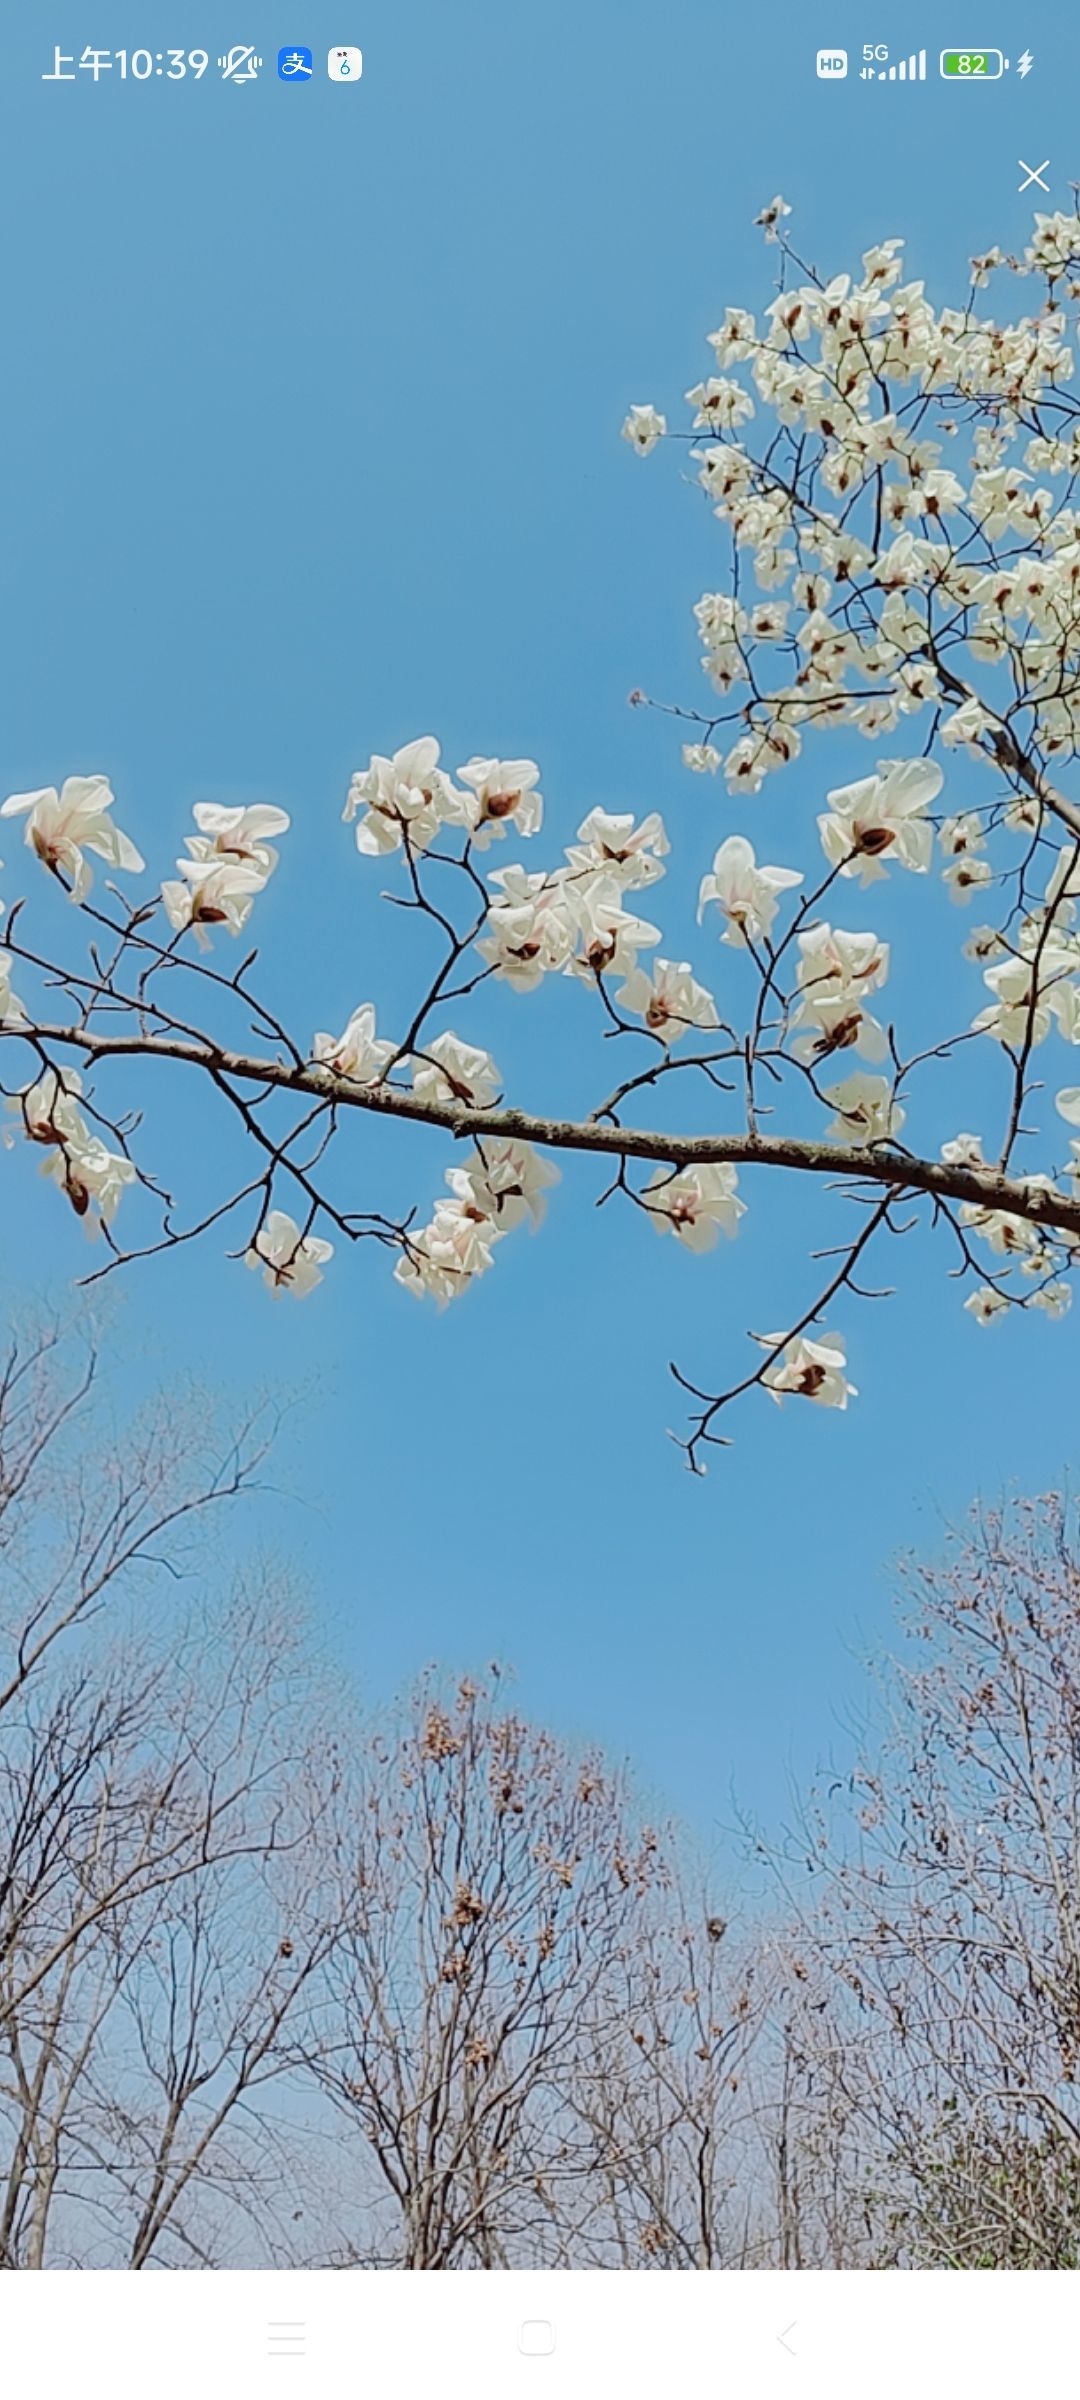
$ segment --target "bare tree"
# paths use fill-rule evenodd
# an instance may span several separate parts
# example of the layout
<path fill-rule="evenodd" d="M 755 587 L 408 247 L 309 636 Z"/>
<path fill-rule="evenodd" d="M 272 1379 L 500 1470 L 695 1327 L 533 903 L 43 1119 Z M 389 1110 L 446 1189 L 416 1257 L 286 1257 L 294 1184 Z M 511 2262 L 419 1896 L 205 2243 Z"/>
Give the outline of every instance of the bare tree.
<path fill-rule="evenodd" d="M 980 1516 L 942 1564 L 912 1571 L 911 1645 L 890 1681 L 892 1722 L 881 1752 L 810 1809 L 793 1850 L 825 1895 L 788 1948 L 788 1992 L 803 2158 L 839 2164 L 848 2224 L 878 2264 L 1066 2268 L 1080 2257 L 1080 1568 L 1075 1507 L 1053 1495 Z"/>
<path fill-rule="evenodd" d="M 220 1560 L 207 1577 L 199 1530 L 221 1502 L 251 1487 L 268 1433 L 249 1427 L 215 1441 L 170 1400 L 141 1426 L 117 1430 L 96 1398 L 97 1359 L 85 1340 L 50 1329 L 10 1345 L 0 1395 L 0 2264 L 35 2268 L 64 2262 L 140 2266 L 162 2253 L 203 2263 L 230 2256 L 236 2237 L 215 2197 L 228 2190 L 231 2211 L 272 2216 L 271 2129 L 249 2103 L 262 2081 L 282 2073 L 281 2028 L 331 1941 L 314 1840 L 338 1773 L 321 1735 L 313 1680 L 298 1662 L 295 1596 L 264 1572 L 230 1589 Z"/>
<path fill-rule="evenodd" d="M 384 2198 L 378 2262 L 428 2268 L 563 2262 L 597 2153 L 573 2105 L 575 2081 L 591 2044 L 620 2037 L 610 1961 L 644 1935 L 648 1905 L 667 1877 L 666 1843 L 635 1818 L 622 1783 L 593 1755 L 577 1758 L 501 1705 L 496 1673 L 483 1684 L 465 1680 L 449 1698 L 428 1678 L 387 1735 L 373 1737 L 364 1760 L 360 1815 L 342 1828 L 343 1930 L 330 1968 L 337 2033 L 317 2069 L 324 2088 L 379 2168 Z"/>
<path fill-rule="evenodd" d="M 575 2105 L 594 2142 L 586 2249 L 577 2263 L 704 2270 L 771 2263 L 771 2245 L 762 2218 L 756 2117 L 759 2053 L 769 1991 L 769 1947 L 734 1935 L 698 1889 L 685 1890 L 677 1871 L 610 1963 L 593 2047 L 575 2084 Z"/>

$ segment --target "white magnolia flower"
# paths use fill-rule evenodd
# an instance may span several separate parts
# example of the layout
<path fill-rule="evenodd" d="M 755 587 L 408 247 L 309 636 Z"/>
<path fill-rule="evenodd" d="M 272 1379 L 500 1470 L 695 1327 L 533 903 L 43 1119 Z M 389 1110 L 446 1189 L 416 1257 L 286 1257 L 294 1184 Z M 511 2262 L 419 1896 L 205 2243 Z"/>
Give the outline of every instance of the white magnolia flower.
<path fill-rule="evenodd" d="M 596 806 L 578 827 L 578 845 L 567 848 L 566 857 L 576 876 L 600 871 L 626 889 L 643 888 L 661 878 L 665 870 L 660 862 L 671 849 L 661 817 L 652 811 L 637 825 L 632 814 L 614 814 Z"/>
<path fill-rule="evenodd" d="M 1000 930 L 992 926 L 984 924 L 973 928 L 962 946 L 962 953 L 965 958 L 976 963 L 982 964 L 1000 954 L 1005 947 Z"/>
<path fill-rule="evenodd" d="M 693 421 L 694 429 L 703 427 L 733 430 L 754 416 L 754 403 L 749 393 L 734 380 L 723 377 L 710 377 L 707 381 L 699 383 L 686 393 L 686 400 L 696 411 Z"/>
<path fill-rule="evenodd" d="M 448 775 L 439 766 L 440 746 L 433 737 L 421 737 L 398 750 L 391 758 L 374 754 L 367 769 L 353 775 L 342 816 L 349 822 L 362 810 L 366 811 L 356 829 L 356 847 L 364 855 L 379 855 L 397 850 L 406 834 L 414 852 L 428 847 L 441 825 L 464 823 L 467 812 L 465 796 L 455 790 Z"/>
<path fill-rule="evenodd" d="M 947 857 L 952 858 L 981 851 L 986 843 L 980 818 L 973 811 L 944 818 L 938 829 L 938 838 L 941 849 Z"/>
<path fill-rule="evenodd" d="M 372 1003 L 363 1003 L 352 1013 L 344 1031 L 338 1038 L 321 1032 L 314 1035 L 313 1058 L 336 1074 L 358 1084 L 368 1084 L 376 1081 L 394 1055 L 396 1045 L 390 1041 L 375 1039 L 376 1013 Z"/>
<path fill-rule="evenodd" d="M 260 868 L 223 860 L 219 863 L 190 860 L 177 861 L 181 881 L 164 881 L 160 891 L 169 922 L 178 933 L 193 928 L 199 948 L 210 948 L 209 927 L 222 926 L 235 937 L 247 922 L 255 898 L 264 888 L 266 879 Z"/>
<path fill-rule="evenodd" d="M 136 1180 L 136 1170 L 132 1162 L 120 1154 L 110 1152 L 101 1138 L 91 1135 L 79 1142 L 67 1141 L 60 1147 L 53 1147 L 42 1163 L 41 1172 L 60 1187 L 78 1215 L 86 1220 L 87 1231 L 95 1232 L 99 1223 L 111 1224 L 124 1189 Z"/>
<path fill-rule="evenodd" d="M 200 833 L 186 837 L 186 846 L 192 858 L 201 863 L 224 860 L 251 866 L 266 881 L 276 868 L 279 856 L 269 837 L 287 832 L 291 821 L 287 811 L 270 804 L 228 807 L 206 802 L 194 804 L 193 814 Z"/>
<path fill-rule="evenodd" d="M 776 866 L 758 866 L 752 844 L 742 835 L 732 835 L 716 850 L 711 873 L 702 878 L 699 893 L 698 919 L 699 923 L 707 906 L 715 902 L 727 924 L 722 940 L 737 947 L 770 934 L 782 891 L 798 887 L 803 879 L 799 871 Z"/>
<path fill-rule="evenodd" d="M 608 973 L 628 974 L 636 965 L 638 948 L 653 946 L 661 937 L 659 928 L 621 907 L 624 886 L 605 875 L 566 884 L 567 906 L 581 946 L 567 962 L 567 971 L 589 978 Z"/>
<path fill-rule="evenodd" d="M 1062 850 L 1059 854 L 1046 884 L 1045 896 L 1048 906 L 1053 907 L 1058 924 L 1070 921 L 1072 911 L 1061 905 L 1080 899 L 1080 860 L 1075 849 Z"/>
<path fill-rule="evenodd" d="M 1080 1126 L 1080 1087 L 1068 1087 L 1057 1094 L 1056 1105 L 1059 1113 L 1068 1123 Z"/>
<path fill-rule="evenodd" d="M 889 946 L 870 933 L 851 933 L 822 923 L 797 936 L 800 955 L 798 974 L 799 993 L 794 1022 L 807 1030 L 804 1041 L 819 1059 L 839 1049 L 855 1047 L 871 1058 L 883 1056 L 885 1043 L 881 1028 L 862 1006 L 866 995 L 886 982 L 889 964 Z"/>
<path fill-rule="evenodd" d="M 11 985 L 11 973 L 12 963 L 9 953 L 0 948 L 0 1024 L 17 1024 L 25 1021 L 25 1012 Z"/>
<path fill-rule="evenodd" d="M 19 1117 L 24 1132 L 31 1141 L 49 1145 L 64 1144 L 85 1148 L 92 1139 L 78 1106 L 82 1090 L 81 1078 L 75 1069 L 67 1068 L 59 1071 L 49 1066 L 33 1084 L 6 1102 L 8 1110 Z"/>
<path fill-rule="evenodd" d="M 1010 1302 L 1006 1294 L 995 1286 L 985 1285 L 972 1292 L 963 1304 L 966 1311 L 972 1315 L 977 1324 L 986 1326 L 1000 1313 L 1008 1310 Z"/>
<path fill-rule="evenodd" d="M 716 1029 L 719 1023 L 714 1000 L 705 988 L 696 981 L 687 962 L 674 963 L 659 958 L 654 960 L 648 973 L 637 965 L 616 995 L 616 1001 L 624 1010 L 642 1017 L 646 1026 L 670 1046 L 691 1028 Z"/>
<path fill-rule="evenodd" d="M 1007 1046 L 1037 1045 L 1046 1039 L 1055 1016 L 1067 1038 L 1074 1038 L 1076 994 L 1072 979 L 1076 963 L 1070 952 L 1051 940 L 1045 944 L 1040 957 L 1012 954 L 985 970 L 983 980 L 995 996 L 994 1004 L 980 1012 L 973 1022 L 973 1030 L 984 1031 Z"/>
<path fill-rule="evenodd" d="M 276 1298 L 287 1292 L 298 1298 L 306 1297 L 322 1280 L 322 1268 L 333 1255 L 333 1244 L 313 1235 L 302 1236 L 295 1220 L 285 1212 L 276 1209 L 270 1211 L 245 1255 L 245 1265 L 250 1269 L 262 1268 L 264 1282 Z"/>
<path fill-rule="evenodd" d="M 960 1222 L 979 1236 L 996 1255 L 1019 1259 L 1032 1256 L 1042 1251 L 1042 1237 L 1038 1228 L 1027 1219 L 1008 1212 L 994 1209 L 983 1204 L 966 1202 L 959 1209 Z M 1030 1184 L 1046 1180 L 1032 1177 L 1024 1179 Z"/>
<path fill-rule="evenodd" d="M 576 923 L 568 909 L 565 889 L 559 877 L 553 879 L 542 872 L 530 874 L 518 864 L 493 873 L 488 879 L 501 896 L 491 901 L 484 936 L 475 944 L 482 957 L 514 990 L 525 992 L 536 988 L 546 974 L 564 968 L 576 938 Z"/>
<path fill-rule="evenodd" d="M 706 338 L 716 355 L 718 365 L 723 366 L 736 363 L 750 356 L 758 341 L 754 316 L 743 308 L 728 307 L 725 312 L 724 326 Z"/>
<path fill-rule="evenodd" d="M 634 404 L 630 408 L 621 428 L 623 438 L 642 456 L 648 455 L 667 432 L 667 421 L 664 415 L 650 404 Z"/>
<path fill-rule="evenodd" d="M 830 1138 L 840 1142 L 865 1145 L 896 1137 L 905 1121 L 905 1112 L 892 1097 L 892 1087 L 885 1077 L 857 1071 L 827 1092 L 825 1096 L 837 1112 L 827 1130 Z"/>
<path fill-rule="evenodd" d="M 447 1170 L 445 1179 L 461 1208 L 487 1220 L 494 1236 L 502 1237 L 527 1218 L 535 1230 L 542 1222 L 546 1208 L 546 1191 L 560 1180 L 558 1169 L 530 1145 L 513 1140 L 485 1137 L 480 1145 L 480 1155 L 467 1166 Z"/>
<path fill-rule="evenodd" d="M 876 774 L 828 793 L 829 813 L 817 819 L 826 858 L 846 876 L 856 875 L 864 885 L 883 876 L 886 862 L 893 861 L 915 872 L 925 872 L 930 864 L 934 834 L 923 813 L 941 790 L 943 779 L 941 768 L 932 760 L 880 761 Z"/>
<path fill-rule="evenodd" d="M 783 220 L 791 215 L 791 207 L 778 193 L 755 218 L 755 224 L 762 227 L 767 241 L 774 242 L 779 239 L 779 231 Z"/>
<path fill-rule="evenodd" d="M 949 746 L 966 745 L 982 752 L 986 735 L 996 728 L 996 719 L 976 698 L 970 697 L 944 722 L 941 739 Z"/>
<path fill-rule="evenodd" d="M 779 1404 L 787 1394 L 802 1396 L 820 1405 L 846 1409 L 849 1397 L 857 1396 L 857 1388 L 846 1379 L 846 1352 L 840 1337 L 826 1334 L 816 1340 L 802 1334 L 787 1342 L 780 1357 L 765 1370 L 762 1381 Z M 764 1346 L 773 1349 L 783 1337 L 761 1337 Z"/>
<path fill-rule="evenodd" d="M 940 1154 L 943 1161 L 951 1165 L 964 1166 L 981 1166 L 986 1164 L 980 1136 L 964 1132 L 942 1144 Z"/>
<path fill-rule="evenodd" d="M 707 743 L 683 744 L 682 753 L 683 764 L 693 772 L 701 774 L 707 773 L 715 774 L 721 763 L 721 753 L 712 745 Z"/>
<path fill-rule="evenodd" d="M 127 872 L 141 872 L 145 863 L 134 845 L 109 816 L 115 797 L 105 776 L 67 777 L 58 793 L 55 787 L 9 796 L 0 809 L 0 816 L 27 815 L 25 840 L 50 871 L 71 878 L 71 900 L 82 902 L 92 885 L 92 873 L 83 852 L 90 850 L 111 866 Z"/>
<path fill-rule="evenodd" d="M 1030 1295 L 1030 1304 L 1045 1312 L 1055 1320 L 1060 1320 L 1069 1310 L 1072 1300 L 1072 1287 L 1058 1278 L 1044 1283 Z"/>
<path fill-rule="evenodd" d="M 468 787 L 470 796 L 466 803 L 466 817 L 478 846 L 483 847 L 495 836 L 502 837 L 510 826 L 526 838 L 540 830 L 543 817 L 543 799 L 538 787 L 540 768 L 531 760 L 500 761 L 492 758 L 475 757 L 457 771 L 461 783 Z"/>
<path fill-rule="evenodd" d="M 423 1056 L 417 1056 L 412 1062 L 412 1078 L 416 1097 L 428 1105 L 457 1105 L 475 1110 L 488 1108 L 496 1099 L 500 1088 L 500 1078 L 492 1058 L 486 1050 L 466 1044 L 448 1029 L 430 1041 Z"/>
<path fill-rule="evenodd" d="M 455 1199 L 437 1203 L 433 1221 L 408 1239 L 408 1245 L 394 1271 L 396 1281 L 419 1298 L 430 1294 L 442 1307 L 463 1294 L 473 1280 L 492 1265 L 492 1245 L 500 1236 L 490 1217 Z"/>
<path fill-rule="evenodd" d="M 984 889 L 995 880 L 989 860 L 966 852 L 952 858 L 943 871 L 942 879 L 948 888 L 951 900 L 958 905 L 967 905 L 975 891 Z"/>
<path fill-rule="evenodd" d="M 737 1198 L 737 1171 L 733 1165 L 721 1162 L 686 1168 L 675 1174 L 661 1169 L 644 1188 L 643 1198 L 658 1233 L 672 1232 L 685 1247 L 696 1253 L 713 1248 L 720 1232 L 733 1237 L 746 1205 Z"/>

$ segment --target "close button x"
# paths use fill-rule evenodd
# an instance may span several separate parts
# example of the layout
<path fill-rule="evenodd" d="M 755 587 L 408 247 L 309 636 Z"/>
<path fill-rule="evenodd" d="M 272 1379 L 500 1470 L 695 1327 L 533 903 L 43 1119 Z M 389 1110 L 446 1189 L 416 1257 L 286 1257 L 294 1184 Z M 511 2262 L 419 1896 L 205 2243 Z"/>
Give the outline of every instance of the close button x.
<path fill-rule="evenodd" d="M 1049 158 L 1045 159 L 1038 168 L 1032 169 L 1026 161 L 1021 158 L 1018 163 L 1024 171 L 1025 179 L 1018 187 L 1018 192 L 1022 193 L 1032 185 L 1036 185 L 1048 195 L 1050 186 L 1043 180 L 1044 171 L 1050 164 Z"/>

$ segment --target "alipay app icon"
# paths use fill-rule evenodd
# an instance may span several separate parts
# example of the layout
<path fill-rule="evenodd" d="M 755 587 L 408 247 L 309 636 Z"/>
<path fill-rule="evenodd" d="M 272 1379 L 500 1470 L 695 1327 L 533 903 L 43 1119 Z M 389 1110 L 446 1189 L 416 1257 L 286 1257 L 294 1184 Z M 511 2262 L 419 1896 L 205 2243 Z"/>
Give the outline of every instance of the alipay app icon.
<path fill-rule="evenodd" d="M 292 46 L 278 50 L 278 73 L 281 80 L 297 82 L 311 79 L 313 71 L 313 60 L 311 48 Z"/>

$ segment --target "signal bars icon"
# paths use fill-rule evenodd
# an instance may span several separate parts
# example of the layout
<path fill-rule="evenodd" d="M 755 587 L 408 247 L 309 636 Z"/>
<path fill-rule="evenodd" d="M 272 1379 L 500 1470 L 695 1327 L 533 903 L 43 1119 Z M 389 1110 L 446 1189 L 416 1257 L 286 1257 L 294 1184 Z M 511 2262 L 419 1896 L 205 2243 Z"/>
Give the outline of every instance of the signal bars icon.
<path fill-rule="evenodd" d="M 924 81 L 927 76 L 927 53 L 925 48 L 898 62 L 878 68 L 865 65 L 861 70 L 861 79 L 866 80 L 884 80 L 905 82 Z"/>

